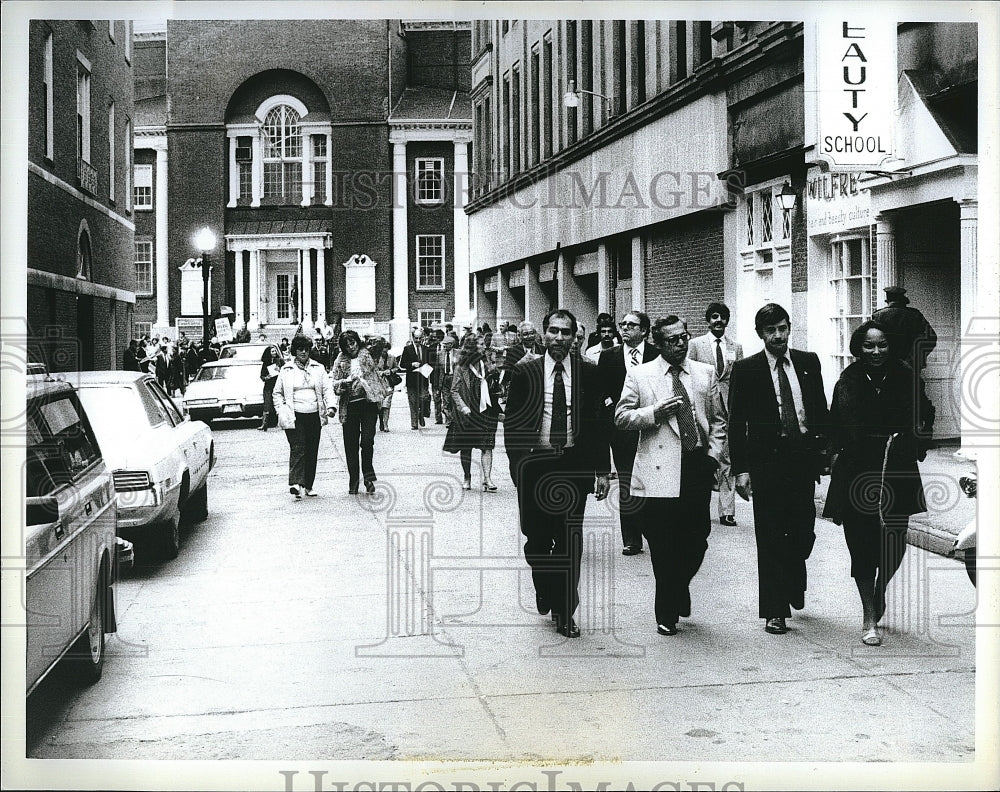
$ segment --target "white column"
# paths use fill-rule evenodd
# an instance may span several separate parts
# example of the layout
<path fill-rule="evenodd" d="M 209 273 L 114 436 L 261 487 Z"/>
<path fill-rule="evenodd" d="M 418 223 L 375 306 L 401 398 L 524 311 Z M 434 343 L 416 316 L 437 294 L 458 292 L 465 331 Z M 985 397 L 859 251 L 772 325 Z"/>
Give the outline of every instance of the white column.
<path fill-rule="evenodd" d="M 155 197 L 155 215 L 156 303 L 157 325 L 162 327 L 170 324 L 169 309 L 169 263 L 167 222 L 168 218 L 168 163 L 167 150 L 165 146 L 156 150 Z"/>
<path fill-rule="evenodd" d="M 990 294 L 991 288 L 983 283 L 983 293 L 979 292 L 978 271 L 978 201 L 966 199 L 959 202 L 960 212 L 960 262 L 961 272 L 960 339 L 981 334 L 985 324 L 981 319 L 977 328 L 974 323 L 977 317 L 996 316 L 996 293 Z M 963 397 L 959 400 L 962 453 L 969 455 L 975 445 L 983 445 L 983 426 L 989 424 L 991 414 L 995 420 L 996 396 L 988 396 L 985 403 L 981 402 L 977 386 L 970 376 L 983 369 L 983 358 L 978 354 L 982 350 L 976 343 L 966 346 L 960 345 L 961 359 L 961 382 L 954 385 L 954 391 Z M 963 393 L 965 386 L 974 389 L 970 394 Z M 969 414 L 972 409 L 978 414 Z"/>
<path fill-rule="evenodd" d="M 239 194 L 239 172 L 236 157 L 236 152 L 238 140 L 235 136 L 228 137 L 229 149 L 229 200 L 226 206 L 230 208 L 237 206 Z"/>
<path fill-rule="evenodd" d="M 260 256 L 260 251 L 257 247 L 250 250 L 250 268 L 249 289 L 250 295 L 249 316 L 247 322 L 247 326 L 250 331 L 256 330 L 261 326 L 260 317 L 260 281 L 261 277 Z"/>
<path fill-rule="evenodd" d="M 252 196 L 251 207 L 260 207 L 263 189 L 263 148 L 259 131 L 252 136 L 252 166 L 251 170 Z"/>
<path fill-rule="evenodd" d="M 302 303 L 302 309 L 301 318 L 304 333 L 311 338 L 311 332 L 313 329 L 313 317 L 311 307 L 312 298 L 311 287 L 311 264 L 310 251 L 307 247 L 299 251 L 300 259 L 302 263 L 301 269 L 302 275 L 302 283 L 300 289 L 300 295 Z"/>
<path fill-rule="evenodd" d="M 301 206 L 305 207 L 310 205 L 311 201 L 312 181 L 313 183 L 311 164 L 311 135 L 307 134 L 302 134 L 302 156 L 301 169 L 302 173 L 301 188 Z"/>
<path fill-rule="evenodd" d="M 406 146 L 404 142 L 394 142 L 393 147 L 393 317 L 390 323 L 391 349 L 402 349 L 409 337 L 409 326 L 410 322 L 408 300 L 409 283 L 407 210 L 408 200 Z"/>
<path fill-rule="evenodd" d="M 316 279 L 317 287 L 317 319 L 322 319 L 325 323 L 327 318 L 326 297 L 325 272 L 326 264 L 326 248 L 319 248 L 317 251 L 317 275 Z"/>
<path fill-rule="evenodd" d="M 244 251 L 238 249 L 234 251 L 235 261 L 234 275 L 235 279 L 235 324 L 241 324 L 245 323 L 244 308 L 244 292 L 243 287 L 244 265 L 243 259 Z"/>
<path fill-rule="evenodd" d="M 597 300 L 597 313 L 606 312 L 611 313 L 610 286 L 610 269 L 608 251 L 608 244 L 605 242 L 601 242 L 598 247 L 597 254 L 598 267 L 597 272 L 598 291 Z M 620 314 L 621 310 L 616 312 Z"/>
<path fill-rule="evenodd" d="M 470 267 L 469 244 L 469 218 L 464 209 L 468 202 L 469 194 L 469 173 L 467 140 L 454 142 L 454 251 L 454 294 L 455 316 L 467 317 L 472 312 L 469 303 L 469 273 Z"/>
<path fill-rule="evenodd" d="M 332 197 L 332 167 L 333 163 L 332 140 L 331 134 L 328 131 L 325 136 L 326 138 L 327 164 L 325 176 L 325 193 L 326 197 L 325 206 L 331 206 L 333 202 Z"/>
<path fill-rule="evenodd" d="M 542 320 L 548 306 L 547 299 L 538 279 L 538 272 L 539 268 L 537 264 L 526 263 L 525 266 L 524 319 L 533 322 L 539 330 Z"/>
<path fill-rule="evenodd" d="M 880 293 L 887 286 L 897 285 L 898 276 L 895 231 L 892 215 L 880 214 L 876 216 L 876 269 L 877 287 Z M 877 307 L 882 306 L 873 306 L 873 310 Z"/>

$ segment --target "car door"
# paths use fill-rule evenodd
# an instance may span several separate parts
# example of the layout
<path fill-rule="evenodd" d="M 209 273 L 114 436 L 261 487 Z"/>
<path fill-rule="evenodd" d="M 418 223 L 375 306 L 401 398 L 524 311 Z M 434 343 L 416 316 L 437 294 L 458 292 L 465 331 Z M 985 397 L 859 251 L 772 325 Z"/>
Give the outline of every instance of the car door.
<path fill-rule="evenodd" d="M 202 422 L 187 420 L 161 386 L 153 380 L 144 380 L 138 384 L 147 387 L 160 404 L 170 423 L 170 437 L 184 458 L 186 466 L 189 471 L 191 493 L 199 488 L 205 481 L 208 475 L 211 446 L 211 432 Z"/>
<path fill-rule="evenodd" d="M 110 476 L 103 462 L 99 446 L 72 390 L 39 401 L 29 410 L 26 450 L 26 613 L 27 635 L 26 662 L 28 689 L 52 666 L 89 621 L 96 584 L 101 551 L 114 546 L 116 514 Z"/>

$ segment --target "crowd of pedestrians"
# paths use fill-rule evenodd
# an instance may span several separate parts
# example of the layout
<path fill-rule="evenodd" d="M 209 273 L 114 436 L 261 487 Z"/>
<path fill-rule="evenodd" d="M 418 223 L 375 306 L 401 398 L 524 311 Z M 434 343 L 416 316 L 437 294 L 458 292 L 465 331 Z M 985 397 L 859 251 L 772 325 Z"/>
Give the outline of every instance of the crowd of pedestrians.
<path fill-rule="evenodd" d="M 832 476 L 822 515 L 843 527 L 862 611 L 862 642 L 880 645 L 887 586 L 903 559 L 909 515 L 927 510 L 918 465 L 926 453 L 935 417 L 919 372 L 936 339 L 920 313 L 907 307 L 904 289 L 886 288 L 888 308 L 857 328 L 849 342 L 855 361 L 840 374 L 828 406 L 818 355 L 791 347 L 792 321 L 784 307 L 771 303 L 758 310 L 753 323 L 764 349 L 748 357 L 727 332 L 731 316 L 728 306 L 714 301 L 704 311 L 708 332 L 693 339 L 683 316 L 667 315 L 653 320 L 641 310 L 626 311 L 618 322 L 603 313 L 590 336 L 569 310 L 557 309 L 544 317 L 540 333 L 533 323 L 427 328 L 415 326 L 397 359 L 381 336 L 362 337 L 348 329 L 332 340 L 298 335 L 266 348 L 260 364 L 266 406 L 260 429 L 280 425 L 289 442 L 289 492 L 297 499 L 313 496 L 322 425 L 339 414 L 351 495 L 376 491 L 375 434 L 388 431 L 393 392 L 405 387 L 411 430 L 418 431 L 431 422 L 446 426 L 442 451 L 459 455 L 463 489 L 495 493 L 494 452 L 500 422 L 539 614 L 551 616 L 560 635 L 575 638 L 585 502 L 589 494 L 601 501 L 616 478 L 623 555 L 649 553 L 656 586 L 652 613 L 658 634 L 672 636 L 692 613 L 690 586 L 704 559 L 711 531 L 710 496 L 718 491 L 718 524 L 736 527 L 735 495 L 752 502 L 758 585 L 758 613 L 768 634 L 784 635 L 791 612 L 805 607 L 807 563 L 815 541 L 815 490 L 823 475 Z M 188 355 L 203 358 L 195 344 L 152 343 L 130 342 L 125 362 L 150 366 L 172 392 L 183 388 Z M 475 483 L 473 451 L 479 449 L 478 477 Z"/>

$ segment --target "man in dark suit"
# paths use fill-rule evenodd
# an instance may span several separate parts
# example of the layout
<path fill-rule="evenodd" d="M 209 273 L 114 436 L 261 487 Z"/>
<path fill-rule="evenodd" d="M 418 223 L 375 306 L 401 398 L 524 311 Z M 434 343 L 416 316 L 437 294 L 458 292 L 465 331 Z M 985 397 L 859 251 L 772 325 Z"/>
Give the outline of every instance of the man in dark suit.
<path fill-rule="evenodd" d="M 411 330 L 411 339 L 404 347 L 399 358 L 399 366 L 405 373 L 405 382 L 411 420 L 411 429 L 415 430 L 425 425 L 425 419 L 423 409 L 423 402 L 428 392 L 427 378 L 418 370 L 429 361 L 429 355 L 427 347 L 422 343 L 423 337 L 423 331 L 418 325 Z"/>
<path fill-rule="evenodd" d="M 513 345 L 507 350 L 505 362 L 507 366 L 511 367 L 518 363 L 528 352 L 535 356 L 544 354 L 544 346 L 539 342 L 536 328 L 532 322 L 525 320 L 518 325 L 519 343 Z"/>
<path fill-rule="evenodd" d="M 625 313 L 620 324 L 623 343 L 602 353 L 598 361 L 598 366 L 608 412 L 612 415 L 620 398 L 627 372 L 642 364 L 657 359 L 659 351 L 647 340 L 650 329 L 650 321 L 648 315 L 640 311 L 630 311 Z M 617 473 L 619 500 L 619 515 L 623 547 L 622 554 L 629 557 L 643 552 L 642 515 L 639 509 L 640 503 L 634 501 L 631 494 L 631 475 L 640 433 L 632 429 L 614 427 L 611 437 L 611 448 Z"/>
<path fill-rule="evenodd" d="M 526 536 L 525 557 L 531 568 L 538 612 L 543 615 L 551 611 L 559 633 L 567 637 L 580 637 L 573 616 L 579 602 L 578 585 L 582 552 L 582 526 L 587 494 L 594 491 L 597 501 L 607 497 L 609 461 L 608 448 L 610 428 L 596 365 L 569 354 L 577 329 L 577 320 L 569 310 L 557 309 L 543 319 L 545 354 L 513 366 L 504 423 L 505 446 L 517 491 L 521 531 Z"/>
<path fill-rule="evenodd" d="M 806 564 L 815 540 L 815 515 L 814 492 L 825 464 L 825 437 L 828 415 L 819 358 L 813 353 L 788 348 L 791 325 L 787 311 L 773 302 L 762 307 L 755 316 L 755 330 L 764 343 L 765 350 L 735 363 L 731 375 L 729 403 L 729 447 L 737 494 L 748 500 L 752 497 L 758 560 L 759 616 L 764 619 L 767 633 L 785 634 L 789 608 L 802 609 L 806 587 Z"/>

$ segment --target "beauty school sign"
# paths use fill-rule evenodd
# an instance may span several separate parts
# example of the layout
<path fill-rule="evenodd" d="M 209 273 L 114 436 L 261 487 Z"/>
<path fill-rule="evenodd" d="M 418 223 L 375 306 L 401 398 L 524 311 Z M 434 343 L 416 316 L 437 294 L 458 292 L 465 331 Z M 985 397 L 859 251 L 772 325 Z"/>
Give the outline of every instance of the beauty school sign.
<path fill-rule="evenodd" d="M 819 19 L 815 23 L 814 52 L 806 60 L 806 90 L 815 89 L 816 156 L 829 164 L 831 171 L 860 171 L 883 168 L 887 161 L 894 158 L 893 140 L 895 123 L 897 86 L 896 59 L 896 21 L 860 17 L 834 20 Z M 811 66 L 815 74 L 807 74 Z"/>

